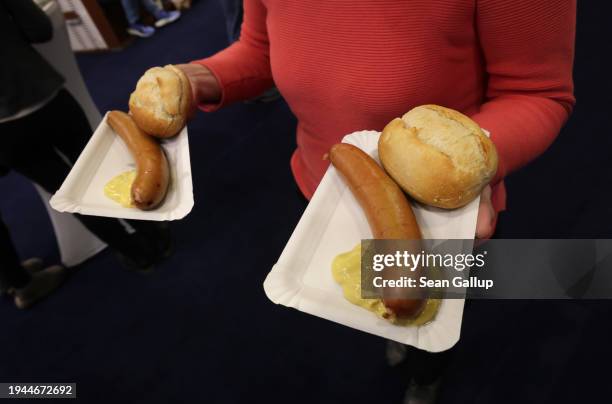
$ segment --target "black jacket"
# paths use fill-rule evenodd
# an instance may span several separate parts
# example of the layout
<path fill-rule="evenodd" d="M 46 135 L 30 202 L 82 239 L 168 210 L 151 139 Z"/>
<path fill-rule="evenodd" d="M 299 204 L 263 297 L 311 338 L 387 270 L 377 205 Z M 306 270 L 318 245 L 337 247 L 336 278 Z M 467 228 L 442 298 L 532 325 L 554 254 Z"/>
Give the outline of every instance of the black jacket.
<path fill-rule="evenodd" d="M 44 12 L 31 0 L 0 0 L 0 119 L 12 116 L 22 109 L 35 105 L 51 95 L 63 86 L 64 80 L 62 76 L 54 70 L 30 44 L 51 40 L 53 33 L 52 22 Z"/>

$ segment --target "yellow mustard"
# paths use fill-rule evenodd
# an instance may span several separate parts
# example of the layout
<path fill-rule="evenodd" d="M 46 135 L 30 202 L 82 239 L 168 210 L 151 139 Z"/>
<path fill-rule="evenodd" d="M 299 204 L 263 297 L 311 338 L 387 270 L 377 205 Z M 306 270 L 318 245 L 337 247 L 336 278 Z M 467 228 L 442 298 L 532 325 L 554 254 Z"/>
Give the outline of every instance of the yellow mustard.
<path fill-rule="evenodd" d="M 426 324 L 434 319 L 441 304 L 441 299 L 428 299 L 422 312 L 414 319 L 398 319 L 387 310 L 381 299 L 365 299 L 361 297 L 361 244 L 359 244 L 350 251 L 337 255 L 332 262 L 332 274 L 335 281 L 342 287 L 344 296 L 349 302 L 372 312 L 378 316 L 384 318 L 397 325 L 407 325 L 418 326 Z"/>
<path fill-rule="evenodd" d="M 136 170 L 125 172 L 118 175 L 111 179 L 104 187 L 104 194 L 110 199 L 127 208 L 134 207 L 131 196 L 131 188 L 136 176 Z"/>

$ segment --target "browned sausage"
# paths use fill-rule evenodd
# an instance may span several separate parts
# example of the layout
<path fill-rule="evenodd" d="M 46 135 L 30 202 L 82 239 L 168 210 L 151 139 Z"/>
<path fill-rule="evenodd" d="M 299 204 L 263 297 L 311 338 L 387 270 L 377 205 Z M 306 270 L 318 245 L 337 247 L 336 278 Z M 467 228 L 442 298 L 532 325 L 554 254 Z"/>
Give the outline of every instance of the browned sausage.
<path fill-rule="evenodd" d="M 107 117 L 107 121 L 110 126 L 123 140 L 134 157 L 137 167 L 137 174 L 131 189 L 131 195 L 134 205 L 140 209 L 145 210 L 154 209 L 162 202 L 167 192 L 169 181 L 169 168 L 167 159 L 158 141 L 148 135 L 137 126 L 130 115 L 121 111 L 110 111 Z"/>
<path fill-rule="evenodd" d="M 330 161 L 345 179 L 350 189 L 363 209 L 375 239 L 389 239 L 418 240 L 422 239 L 419 227 L 411 207 L 405 195 L 399 187 L 372 158 L 360 149 L 350 144 L 341 143 L 332 146 L 329 155 Z M 398 317 L 405 318 L 414 318 L 422 311 L 426 302 L 425 291 L 418 291 L 420 298 L 410 299 L 393 297 L 385 294 L 383 301 L 386 307 Z M 408 274 L 412 276 L 419 276 L 420 270 Z"/>

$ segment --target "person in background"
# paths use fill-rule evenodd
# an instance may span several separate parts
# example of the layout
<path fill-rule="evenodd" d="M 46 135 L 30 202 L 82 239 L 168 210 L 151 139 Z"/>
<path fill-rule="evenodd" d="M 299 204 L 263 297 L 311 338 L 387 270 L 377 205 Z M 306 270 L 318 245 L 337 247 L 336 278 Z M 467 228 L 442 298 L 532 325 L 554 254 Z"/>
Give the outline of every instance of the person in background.
<path fill-rule="evenodd" d="M 179 65 L 191 82 L 195 102 L 203 111 L 214 111 L 234 102 L 252 98 L 275 83 L 297 119 L 297 146 L 290 163 L 296 182 L 306 198 L 311 198 L 329 164 L 321 157 L 346 134 L 363 129 L 381 130 L 390 121 L 418 105 L 438 104 L 463 112 L 490 132 L 500 157 L 497 173 L 481 195 L 476 230 L 477 238 L 490 238 L 494 232 L 498 213 L 506 208 L 504 177 L 530 162 L 548 148 L 569 116 L 575 103 L 572 76 L 576 11 L 576 0 L 463 0 L 359 1 L 351 0 L 283 2 L 244 0 L 244 18 L 240 39 L 211 57 Z M 415 375 L 405 402 L 434 402 L 445 360 L 441 356 L 410 349 L 402 359 L 413 364 L 412 369 L 426 371 Z"/>
<path fill-rule="evenodd" d="M 4 295 L 8 295 L 12 297 L 16 306 L 21 309 L 28 308 L 51 293 L 63 283 L 67 276 L 67 271 L 62 265 L 54 265 L 44 268 L 42 260 L 37 258 L 33 258 L 20 262 L 12 241 L 8 229 L 0 217 L 0 296 Z"/>
<path fill-rule="evenodd" d="M 180 11 L 168 11 L 164 10 L 160 3 L 155 0 L 121 0 L 122 5 L 128 22 L 127 32 L 132 35 L 144 38 L 152 36 L 155 32 L 155 28 L 160 28 L 179 19 L 181 15 Z M 155 19 L 154 27 L 141 23 L 140 7 L 141 3 L 145 8 Z"/>
<path fill-rule="evenodd" d="M 232 44 L 239 39 L 241 26 L 243 19 L 243 0 L 218 0 L 221 6 L 225 17 L 226 32 L 228 41 L 228 44 Z"/>
<path fill-rule="evenodd" d="M 7 295 L 12 297 L 16 306 L 22 309 L 27 308 L 48 295 L 62 284 L 67 275 L 67 270 L 60 265 L 53 265 L 45 268 L 42 260 L 38 258 L 31 258 L 20 262 L 8 229 L 0 216 L 0 297 Z M 10 171 L 8 168 L 0 165 L 0 177 L 7 175 Z"/>
<path fill-rule="evenodd" d="M 251 98 L 275 83 L 298 119 L 297 148 L 290 161 L 296 182 L 307 199 L 311 198 L 329 163 L 320 158 L 346 134 L 365 128 L 381 130 L 386 123 L 418 105 L 434 103 L 455 109 L 469 116 L 490 132 L 499 154 L 499 166 L 496 175 L 481 196 L 477 236 L 485 239 L 493 235 L 498 211 L 505 210 L 506 196 L 503 178 L 534 159 L 551 145 L 574 106 L 572 74 L 575 26 L 575 0 L 516 1 L 508 8 L 504 0 L 478 0 L 478 6 L 471 0 L 442 0 L 444 7 L 424 0 L 412 0 L 407 14 L 405 2 L 388 0 L 374 4 L 343 0 L 326 3 L 298 2 L 265 3 L 261 0 L 245 0 L 241 39 L 211 57 L 179 65 L 191 81 L 195 103 L 204 111 L 211 112 L 234 102 Z"/>
<path fill-rule="evenodd" d="M 75 99 L 64 87 L 64 78 L 52 68 L 30 44 L 51 40 L 53 33 L 52 23 L 46 14 L 31 0 L 0 0 L 0 94 L 0 167 L 16 171 L 39 185 L 52 194 L 59 188 L 70 170 L 70 163 L 76 160 L 89 139 L 92 131 L 85 114 Z M 89 216 L 75 215 L 88 229 L 115 251 L 122 264 L 129 269 L 146 271 L 170 253 L 171 239 L 168 229 L 152 222 L 142 221 L 127 222 L 135 231 L 129 231 L 119 220 Z M 8 273 L 12 289 L 18 289 L 29 281 L 26 273 L 17 267 L 15 250 L 3 226 L 3 235 L 0 250 L 1 272 Z M 60 270 L 56 268 L 51 271 L 59 277 Z M 31 276 L 34 281 L 43 275 Z M 22 299 L 31 301 L 36 299 Z"/>

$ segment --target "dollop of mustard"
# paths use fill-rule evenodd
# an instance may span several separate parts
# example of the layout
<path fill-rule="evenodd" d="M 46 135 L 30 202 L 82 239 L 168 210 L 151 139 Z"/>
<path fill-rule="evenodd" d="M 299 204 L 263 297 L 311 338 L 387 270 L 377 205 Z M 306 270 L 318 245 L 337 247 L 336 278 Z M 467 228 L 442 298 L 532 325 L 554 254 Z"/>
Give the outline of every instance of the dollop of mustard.
<path fill-rule="evenodd" d="M 374 299 L 365 299 L 361 297 L 361 243 L 354 248 L 347 252 L 337 255 L 332 262 L 332 275 L 334 279 L 342 288 L 345 299 L 351 303 L 361 307 L 374 313 L 378 316 L 387 320 L 397 325 L 406 326 L 418 326 L 426 324 L 435 319 L 435 317 L 441 304 L 441 299 L 428 299 L 422 312 L 415 319 L 399 319 L 387 310 L 383 302 L 380 298 Z"/>
<path fill-rule="evenodd" d="M 120 174 L 114 177 L 105 185 L 104 190 L 105 196 L 124 207 L 129 208 L 134 207 L 131 195 L 131 188 L 136 176 L 136 171 L 132 170 Z"/>

